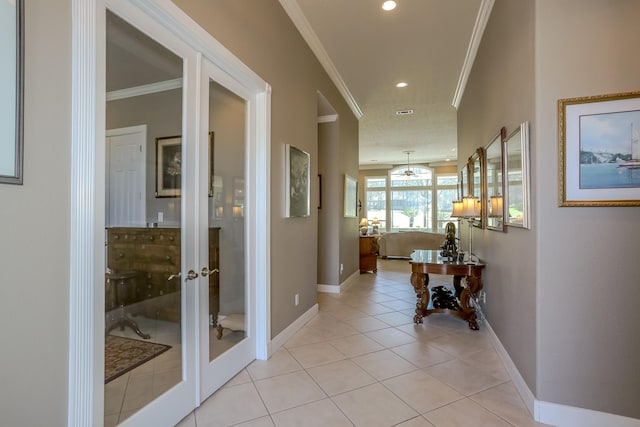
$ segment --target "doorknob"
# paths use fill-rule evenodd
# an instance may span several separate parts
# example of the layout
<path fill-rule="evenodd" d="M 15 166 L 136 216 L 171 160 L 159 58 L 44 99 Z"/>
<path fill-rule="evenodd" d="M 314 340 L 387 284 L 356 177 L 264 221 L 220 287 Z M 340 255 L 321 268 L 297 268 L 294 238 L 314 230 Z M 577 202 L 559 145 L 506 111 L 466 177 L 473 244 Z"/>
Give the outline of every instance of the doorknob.
<path fill-rule="evenodd" d="M 206 277 L 214 273 L 219 273 L 219 269 L 216 268 L 211 270 L 210 271 L 208 267 L 203 267 L 201 271 L 201 275 L 204 277 Z"/>
<path fill-rule="evenodd" d="M 187 275 L 185 281 L 192 280 L 196 279 L 198 277 L 198 273 L 192 270 L 189 270 L 187 273 Z"/>

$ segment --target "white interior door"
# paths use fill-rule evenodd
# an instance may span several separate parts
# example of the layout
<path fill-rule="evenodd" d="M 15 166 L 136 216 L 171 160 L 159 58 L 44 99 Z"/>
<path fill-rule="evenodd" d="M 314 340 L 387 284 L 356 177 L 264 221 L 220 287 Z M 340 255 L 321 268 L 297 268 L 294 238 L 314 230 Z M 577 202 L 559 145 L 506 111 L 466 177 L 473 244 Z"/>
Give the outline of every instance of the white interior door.
<path fill-rule="evenodd" d="M 146 222 L 146 125 L 107 130 L 106 135 L 107 174 L 106 187 L 107 198 L 106 203 L 106 220 L 107 226 L 144 226 Z"/>
<path fill-rule="evenodd" d="M 245 214 L 250 212 L 252 208 L 245 197 L 245 190 L 248 140 L 247 133 L 248 103 L 244 89 L 208 61 L 204 61 L 201 93 L 202 101 L 200 140 L 200 170 L 209 173 L 200 175 L 200 231 L 199 236 L 204 239 L 200 244 L 202 266 L 200 284 L 200 343 L 201 401 L 206 398 L 256 358 L 256 334 L 252 325 L 255 318 L 255 287 L 249 280 L 250 275 L 247 265 L 250 255 L 247 250 Z"/>

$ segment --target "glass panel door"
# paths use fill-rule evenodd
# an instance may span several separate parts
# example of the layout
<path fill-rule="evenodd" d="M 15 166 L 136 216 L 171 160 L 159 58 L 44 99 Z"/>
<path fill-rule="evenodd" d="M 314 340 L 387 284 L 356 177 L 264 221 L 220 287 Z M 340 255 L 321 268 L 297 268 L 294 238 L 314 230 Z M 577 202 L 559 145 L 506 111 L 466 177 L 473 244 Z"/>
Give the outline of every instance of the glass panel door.
<path fill-rule="evenodd" d="M 201 300 L 207 303 L 200 306 L 205 315 L 201 320 L 201 391 L 203 400 L 255 358 L 255 340 L 249 327 L 251 315 L 249 311 L 246 273 L 245 234 L 245 213 L 247 208 L 245 198 L 246 131 L 247 101 L 211 77 L 207 77 L 207 83 L 202 86 L 208 90 L 202 93 L 204 99 L 208 99 L 208 113 L 202 122 L 208 124 L 206 146 L 201 145 L 201 152 L 208 152 L 210 176 L 206 179 L 208 194 L 201 195 L 208 197 L 206 220 L 201 221 L 202 227 L 207 227 L 207 232 L 199 234 L 208 236 L 209 241 L 205 251 L 208 264 L 202 271 L 205 282 L 201 284 Z M 209 71 L 208 76 L 217 74 L 214 66 L 209 64 L 204 68 Z"/>
<path fill-rule="evenodd" d="M 179 56 L 113 12 L 106 10 L 106 129 L 106 203 L 105 342 L 105 379 L 104 424 L 110 426 L 133 420 L 151 426 L 158 416 L 160 404 L 149 410 L 160 398 L 175 404 L 174 413 L 184 410 L 178 402 L 193 401 L 194 383 L 187 384 L 186 378 L 188 354 L 195 350 L 185 348 L 185 293 L 186 285 L 183 271 L 183 217 L 181 197 L 187 174 L 182 160 L 185 149 L 183 142 L 183 58 Z"/>

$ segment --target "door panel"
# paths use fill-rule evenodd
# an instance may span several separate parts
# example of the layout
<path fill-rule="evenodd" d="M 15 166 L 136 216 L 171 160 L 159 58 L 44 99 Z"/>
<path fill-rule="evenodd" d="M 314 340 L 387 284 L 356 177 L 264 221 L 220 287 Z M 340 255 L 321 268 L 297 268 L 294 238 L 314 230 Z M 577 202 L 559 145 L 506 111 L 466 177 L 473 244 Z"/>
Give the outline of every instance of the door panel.
<path fill-rule="evenodd" d="M 195 398 L 195 340 L 188 340 L 188 314 L 195 312 L 195 296 L 192 291 L 190 300 L 185 266 L 191 241 L 185 238 L 189 229 L 181 197 L 188 193 L 189 176 L 195 174 L 195 168 L 187 169 L 188 162 L 183 161 L 188 150 L 181 139 L 189 125 L 183 121 L 185 106 L 190 94 L 184 94 L 184 61 L 191 53 L 166 35 L 154 34 L 146 19 L 133 11 L 126 14 L 136 26 L 126 21 L 114 12 L 106 10 L 106 128 L 146 126 L 145 151 L 126 139 L 111 147 L 112 172 L 107 177 L 110 199 L 124 201 L 109 211 L 111 218 L 120 218 L 116 227 L 106 227 L 105 313 L 105 425 L 159 425 L 166 422 L 166 411 L 170 406 L 173 418 L 192 409 Z M 144 174 L 146 185 L 140 190 L 134 173 L 130 173 L 141 153 L 146 153 Z M 142 190 L 147 216 L 141 219 L 140 204 L 129 203 Z M 180 82 L 168 88 L 157 89 L 163 81 Z M 157 197 L 159 186 L 173 197 Z M 156 176 L 171 175 L 171 180 L 156 180 Z"/>
<path fill-rule="evenodd" d="M 208 100 L 208 113 L 202 123 L 208 124 L 207 132 L 209 142 L 205 148 L 209 148 L 210 176 L 207 183 L 208 199 L 201 224 L 209 229 L 208 233 L 199 233 L 210 237 L 206 253 L 210 275 L 202 280 L 206 280 L 206 285 L 201 285 L 201 299 L 207 303 L 201 305 L 204 314 L 201 319 L 201 401 L 255 359 L 255 338 L 249 326 L 250 314 L 248 300 L 248 288 L 246 276 L 245 231 L 245 174 L 247 101 L 210 77 L 216 70 L 211 64 L 205 64 L 205 75 L 206 81 L 202 95 Z"/>

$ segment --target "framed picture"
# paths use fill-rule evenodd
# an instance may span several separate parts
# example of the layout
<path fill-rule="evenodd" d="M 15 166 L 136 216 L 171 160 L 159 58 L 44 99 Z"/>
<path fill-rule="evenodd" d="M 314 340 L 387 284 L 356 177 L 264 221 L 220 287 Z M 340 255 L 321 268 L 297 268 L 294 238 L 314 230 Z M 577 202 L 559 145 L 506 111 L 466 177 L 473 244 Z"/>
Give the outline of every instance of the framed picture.
<path fill-rule="evenodd" d="M 505 185 L 505 207 L 506 221 L 508 226 L 524 228 L 530 228 L 529 224 L 530 220 L 530 187 L 529 164 L 529 130 L 528 122 L 524 122 L 506 138 L 504 149 L 505 163 L 504 167 Z"/>
<path fill-rule="evenodd" d="M 182 161 L 182 143 L 181 136 L 173 136 L 156 138 L 156 190 L 155 194 L 157 198 L 180 197 L 181 193 Z M 214 181 L 213 177 L 214 165 L 214 133 L 209 131 L 209 161 L 208 174 L 209 180 L 208 193 L 209 197 L 213 197 L 214 191 Z"/>
<path fill-rule="evenodd" d="M 285 144 L 285 217 L 308 217 L 310 214 L 310 154 L 288 144 Z"/>
<path fill-rule="evenodd" d="M 24 52 L 24 0 L 4 2 L 0 10 L 0 17 L 4 25 L 0 27 L 0 38 L 3 42 L 0 46 L 2 61 L 0 61 L 0 91 L 3 95 L 0 99 L 0 148 L 0 183 L 23 184 L 23 96 Z"/>
<path fill-rule="evenodd" d="M 640 206 L 640 92 L 625 93 L 577 98 L 562 99 L 558 101 L 559 157 L 559 207 L 582 206 Z"/>
<path fill-rule="evenodd" d="M 357 218 L 357 209 L 358 205 L 357 196 L 357 180 L 350 176 L 345 174 L 344 189 L 344 217 L 353 218 Z"/>
<path fill-rule="evenodd" d="M 485 163 L 485 155 L 483 147 L 476 148 L 476 150 L 468 160 L 467 166 L 469 178 L 469 196 L 476 197 L 480 204 L 481 208 L 480 218 L 476 221 L 473 222 L 474 227 L 482 228 L 486 228 L 487 219 L 486 200 Z"/>

